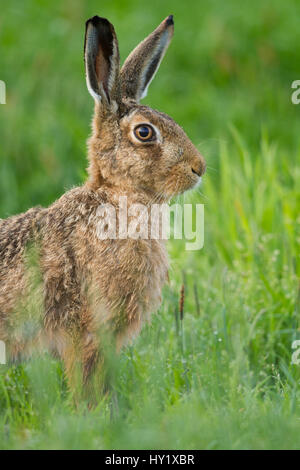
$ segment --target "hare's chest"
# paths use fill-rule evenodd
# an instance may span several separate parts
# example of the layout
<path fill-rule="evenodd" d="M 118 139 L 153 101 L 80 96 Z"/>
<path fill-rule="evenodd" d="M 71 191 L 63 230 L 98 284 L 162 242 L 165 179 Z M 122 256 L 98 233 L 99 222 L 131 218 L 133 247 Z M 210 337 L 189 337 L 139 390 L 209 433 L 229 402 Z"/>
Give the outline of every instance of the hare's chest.
<path fill-rule="evenodd" d="M 127 319 L 132 320 L 136 317 L 147 319 L 151 313 L 157 309 L 161 301 L 161 291 L 163 286 L 167 279 L 168 271 L 168 261 L 166 249 L 164 243 L 158 240 L 137 240 L 127 239 L 125 240 L 112 240 L 102 241 L 93 262 L 97 264 L 92 271 L 97 274 L 94 278 L 100 288 L 101 296 L 112 313 L 120 314 L 124 315 Z"/>

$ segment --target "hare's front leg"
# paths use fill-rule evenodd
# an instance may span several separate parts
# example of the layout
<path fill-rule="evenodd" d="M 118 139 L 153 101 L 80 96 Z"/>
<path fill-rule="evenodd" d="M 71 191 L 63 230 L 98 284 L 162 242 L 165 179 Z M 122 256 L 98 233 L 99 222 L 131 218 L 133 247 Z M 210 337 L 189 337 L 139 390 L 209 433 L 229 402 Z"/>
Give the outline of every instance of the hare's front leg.
<path fill-rule="evenodd" d="M 66 335 L 62 348 L 60 350 L 60 355 L 64 364 L 64 368 L 68 386 L 76 406 L 83 400 L 87 400 L 91 404 L 96 405 L 103 394 L 103 392 L 106 388 L 103 363 L 103 356 L 101 353 L 99 344 L 95 337 L 88 331 L 81 332 L 77 334 Z"/>
<path fill-rule="evenodd" d="M 83 393 L 83 397 L 87 399 L 90 404 L 96 404 L 106 390 L 108 386 L 106 382 L 106 377 L 104 361 L 104 355 L 102 351 L 99 338 L 88 331 L 84 333 L 82 348 L 82 373 Z"/>
<path fill-rule="evenodd" d="M 115 343 L 112 335 L 109 329 L 103 327 L 99 322 L 99 312 L 96 308 L 94 314 L 90 310 L 85 313 L 81 327 L 81 341 L 82 363 L 82 371 L 83 397 L 87 399 L 90 404 L 97 404 L 102 397 L 110 390 L 110 379 L 113 366 L 113 358 L 115 354 Z"/>

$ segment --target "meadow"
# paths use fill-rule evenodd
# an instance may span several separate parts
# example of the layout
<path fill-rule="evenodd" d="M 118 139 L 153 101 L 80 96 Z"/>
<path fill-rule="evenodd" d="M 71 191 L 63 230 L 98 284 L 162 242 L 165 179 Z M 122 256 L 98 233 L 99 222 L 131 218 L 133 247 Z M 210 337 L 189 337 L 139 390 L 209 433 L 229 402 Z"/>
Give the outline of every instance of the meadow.
<path fill-rule="evenodd" d="M 180 123 L 207 160 L 208 167 L 201 190 L 186 195 L 185 201 L 205 204 L 205 242 L 202 250 L 189 252 L 184 249 L 184 241 L 169 241 L 171 265 L 170 278 L 160 310 L 135 342 L 123 350 L 113 363 L 114 413 L 108 396 L 90 411 L 84 402 L 75 409 L 67 388 L 61 363 L 46 355 L 16 366 L 0 365 L 0 449 L 300 449 L 300 365 L 292 364 L 292 342 L 300 337 L 300 258 L 300 169 L 300 107 L 291 103 L 292 82 L 300 78 L 299 24 L 300 2 L 273 0 L 242 2 L 236 0 L 166 1 L 153 0 L 147 4 L 129 0 L 52 0 L 12 0 L 1 4 L 0 31 L 0 77 L 7 85 L 7 103 L 0 106 L 0 219 L 38 205 L 48 206 L 66 190 L 83 183 L 86 173 L 86 140 L 89 134 L 93 104 L 85 86 L 83 60 L 84 21 L 95 14 L 109 18 L 119 35 L 121 60 L 169 14 L 174 14 L 175 32 L 173 41 L 144 103 L 167 113 Z M 185 287 L 184 313 L 180 318 L 178 304 L 182 283 Z"/>

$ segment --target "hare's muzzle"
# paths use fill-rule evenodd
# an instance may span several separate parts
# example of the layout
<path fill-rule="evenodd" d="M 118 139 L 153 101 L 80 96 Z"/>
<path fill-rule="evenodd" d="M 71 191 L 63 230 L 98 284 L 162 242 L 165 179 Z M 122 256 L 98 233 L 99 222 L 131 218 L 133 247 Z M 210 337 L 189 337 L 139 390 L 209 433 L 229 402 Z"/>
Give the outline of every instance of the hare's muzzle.
<path fill-rule="evenodd" d="M 198 154 L 193 160 L 191 165 L 192 173 L 200 177 L 205 173 L 206 167 L 206 163 L 202 155 L 200 154 Z"/>

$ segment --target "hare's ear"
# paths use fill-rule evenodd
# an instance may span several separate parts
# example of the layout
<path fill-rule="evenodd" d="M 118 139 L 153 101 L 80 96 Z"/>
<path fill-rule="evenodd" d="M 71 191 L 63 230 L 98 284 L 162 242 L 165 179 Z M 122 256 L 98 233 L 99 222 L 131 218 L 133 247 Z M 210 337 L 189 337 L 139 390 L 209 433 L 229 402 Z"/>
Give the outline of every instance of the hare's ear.
<path fill-rule="evenodd" d="M 121 70 L 121 78 L 122 92 L 123 96 L 138 101 L 147 95 L 148 86 L 154 77 L 156 72 L 167 49 L 173 34 L 174 26 L 173 16 L 170 15 L 143 41 L 138 45 L 128 57 Z"/>
<path fill-rule="evenodd" d="M 87 87 L 90 93 L 96 101 L 101 102 L 104 107 L 110 107 L 113 101 L 119 101 L 119 56 L 118 43 L 113 25 L 106 19 L 95 16 L 86 22 L 86 27 L 84 51 Z"/>

